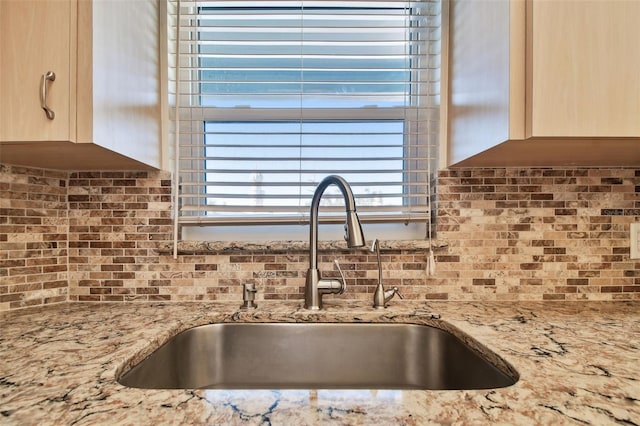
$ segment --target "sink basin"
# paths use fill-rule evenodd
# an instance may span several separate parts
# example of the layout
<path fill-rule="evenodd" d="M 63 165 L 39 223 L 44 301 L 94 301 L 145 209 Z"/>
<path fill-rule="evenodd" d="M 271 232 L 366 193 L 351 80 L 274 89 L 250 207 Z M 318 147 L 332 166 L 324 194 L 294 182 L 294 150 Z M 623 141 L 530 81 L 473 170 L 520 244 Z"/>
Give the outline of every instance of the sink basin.
<path fill-rule="evenodd" d="M 499 368 L 451 333 L 431 326 L 410 324 L 365 323 L 223 323 L 195 327 L 178 334 L 144 360 L 120 377 L 118 381 L 125 386 L 151 389 L 431 389 L 480 389 L 504 387 L 515 384 L 518 374 L 495 354 L 491 357 L 503 365 Z"/>

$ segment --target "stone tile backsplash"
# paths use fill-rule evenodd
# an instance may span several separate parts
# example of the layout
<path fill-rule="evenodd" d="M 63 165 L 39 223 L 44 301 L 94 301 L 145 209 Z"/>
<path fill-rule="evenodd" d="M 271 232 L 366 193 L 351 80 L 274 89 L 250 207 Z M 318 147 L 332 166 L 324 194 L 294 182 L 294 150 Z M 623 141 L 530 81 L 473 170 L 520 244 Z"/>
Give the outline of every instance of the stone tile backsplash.
<path fill-rule="evenodd" d="M 57 171 L 24 168 L 0 164 L 0 311 L 37 305 L 66 301 L 68 297 L 68 218 L 67 191 L 68 173 Z"/>
<path fill-rule="evenodd" d="M 449 242 L 448 254 L 440 257 L 438 280 L 430 285 L 449 299 L 530 300 L 599 300 L 638 299 L 640 295 L 640 260 L 630 260 L 630 223 L 640 220 L 640 168 L 516 169 L 460 169 L 440 172 L 438 191 L 438 237 Z"/>
<path fill-rule="evenodd" d="M 224 250 L 189 252 L 175 259 L 164 248 L 172 238 L 170 173 L 164 172 L 65 172 L 0 165 L 0 311 L 69 300 L 87 302 L 153 300 L 240 300 L 243 282 L 254 282 L 259 288 L 259 299 L 301 299 L 308 259 L 305 250 L 270 250 L 232 245 Z M 640 260 L 629 259 L 629 224 L 640 221 L 640 168 L 471 168 L 439 171 L 438 182 L 436 275 L 426 275 L 427 250 L 407 247 L 383 250 L 384 285 L 399 287 L 406 298 L 417 300 L 640 300 Z M 338 257 L 347 277 L 348 291 L 342 298 L 370 299 L 377 281 L 376 259 L 369 252 L 338 250 L 322 251 L 319 261 L 321 269 L 337 276 L 332 261 Z"/>

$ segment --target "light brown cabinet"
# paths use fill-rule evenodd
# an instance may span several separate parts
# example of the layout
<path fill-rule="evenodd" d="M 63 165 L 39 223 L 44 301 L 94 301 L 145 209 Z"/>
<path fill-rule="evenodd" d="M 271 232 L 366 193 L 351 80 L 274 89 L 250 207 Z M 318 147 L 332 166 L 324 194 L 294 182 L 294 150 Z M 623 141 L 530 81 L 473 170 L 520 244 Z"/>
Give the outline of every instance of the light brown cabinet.
<path fill-rule="evenodd" d="M 450 81 L 448 165 L 477 166 L 640 165 L 640 42 L 640 2 L 623 0 L 613 2 L 602 0 L 571 1 L 567 0 L 520 0 L 483 2 L 452 0 L 450 4 Z"/>
<path fill-rule="evenodd" d="M 159 3 L 154 0 L 141 0 L 136 2 L 75 0 L 45 1 L 19 0 L 1 0 L 0 8 L 0 162 L 40 167 L 66 169 L 148 169 L 162 167 L 160 103 L 159 24 Z M 49 71 L 55 72 L 55 81 L 45 81 L 46 104 L 56 115 L 50 120 L 41 107 L 43 100 L 42 76 Z"/>
<path fill-rule="evenodd" d="M 71 81 L 75 76 L 75 58 L 71 57 L 72 34 L 70 30 L 73 11 L 71 2 L 1 1 L 0 6 L 0 69 L 2 76 L 0 80 L 0 141 L 26 141 L 67 140 L 71 139 L 70 106 Z M 55 81 L 48 84 L 49 88 L 47 102 L 56 114 L 54 120 L 49 120 L 40 106 L 40 86 L 42 77 L 49 71 L 55 71 Z"/>

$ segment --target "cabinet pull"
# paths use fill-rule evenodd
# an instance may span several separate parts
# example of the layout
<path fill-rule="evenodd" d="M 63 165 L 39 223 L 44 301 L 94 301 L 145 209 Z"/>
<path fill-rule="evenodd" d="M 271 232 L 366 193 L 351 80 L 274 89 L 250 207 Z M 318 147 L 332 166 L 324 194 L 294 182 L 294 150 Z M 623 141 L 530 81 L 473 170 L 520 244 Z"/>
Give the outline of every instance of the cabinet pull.
<path fill-rule="evenodd" d="M 53 71 L 49 71 L 43 75 L 41 80 L 40 95 L 41 106 L 45 113 L 48 119 L 52 120 L 56 117 L 54 111 L 50 109 L 47 105 L 47 81 L 55 81 L 55 74 Z"/>

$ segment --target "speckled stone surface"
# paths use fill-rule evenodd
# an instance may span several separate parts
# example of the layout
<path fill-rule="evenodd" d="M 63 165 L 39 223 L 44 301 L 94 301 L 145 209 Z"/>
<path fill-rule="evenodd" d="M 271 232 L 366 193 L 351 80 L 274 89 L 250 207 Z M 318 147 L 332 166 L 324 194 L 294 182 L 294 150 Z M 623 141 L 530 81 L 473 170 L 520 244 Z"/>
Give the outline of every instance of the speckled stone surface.
<path fill-rule="evenodd" d="M 395 300 L 387 310 L 377 311 L 362 302 L 333 301 L 327 296 L 324 310 L 318 313 L 302 310 L 299 303 L 262 302 L 256 311 L 238 312 L 238 304 L 188 303 L 64 304 L 0 313 L 0 424 L 155 425 L 159 424 L 290 425 L 329 424 L 352 425 L 507 424 L 511 425 L 608 424 L 640 425 L 640 302 L 525 303 L 406 303 Z M 115 376 L 180 331 L 197 325 L 219 322 L 407 322 L 429 324 L 470 335 L 481 345 L 497 353 L 518 371 L 521 379 L 514 385 L 502 389 L 450 391 L 381 390 L 146 390 L 127 388 L 117 383 Z M 432 319 L 430 313 L 441 314 L 441 320 Z"/>
<path fill-rule="evenodd" d="M 207 253 L 241 252 L 270 251 L 307 252 L 309 249 L 309 241 L 266 241 L 262 242 L 226 241 L 179 241 L 177 247 L 178 254 Z M 443 241 L 432 241 L 431 243 L 427 240 L 382 240 L 379 242 L 381 250 L 428 250 L 431 246 L 434 250 L 447 247 L 447 243 Z M 318 241 L 318 250 L 349 250 L 345 241 Z M 165 243 L 159 244 L 158 251 L 161 253 L 172 253 L 174 249 L 173 243 Z"/>

